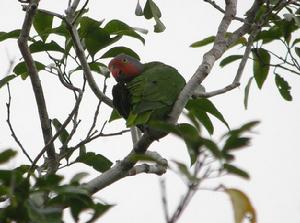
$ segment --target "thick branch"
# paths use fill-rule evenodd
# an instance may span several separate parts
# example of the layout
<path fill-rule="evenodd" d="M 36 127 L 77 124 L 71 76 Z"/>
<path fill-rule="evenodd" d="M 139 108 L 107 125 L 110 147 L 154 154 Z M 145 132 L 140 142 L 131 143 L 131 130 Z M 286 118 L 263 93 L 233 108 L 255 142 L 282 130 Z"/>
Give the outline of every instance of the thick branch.
<path fill-rule="evenodd" d="M 184 88 L 180 94 L 176 102 L 170 115 L 169 121 L 172 123 L 176 123 L 179 117 L 179 116 L 187 102 L 197 88 L 208 75 L 210 72 L 216 60 L 221 57 L 227 48 L 228 47 L 226 43 L 225 34 L 232 20 L 236 14 L 237 0 L 226 0 L 225 14 L 218 28 L 218 30 L 213 47 L 210 51 L 209 51 L 203 56 L 203 60 L 201 64 L 198 68 L 193 76 Z"/>
<path fill-rule="evenodd" d="M 144 164 L 140 164 L 142 165 L 137 165 L 133 167 L 129 172 L 128 170 L 128 176 L 134 176 L 143 173 L 151 174 L 155 174 L 160 176 L 166 173 L 167 169 L 166 167 L 159 165 L 154 165 Z"/>
<path fill-rule="evenodd" d="M 153 138 L 146 133 L 141 137 L 141 138 L 134 146 L 133 150 L 121 161 L 120 161 L 114 166 L 112 168 L 105 172 L 101 175 L 93 179 L 83 186 L 92 194 L 97 192 L 105 187 L 110 185 L 111 184 L 128 175 L 128 171 L 135 165 L 137 161 L 134 158 L 137 153 L 144 153 L 154 140 Z"/>
<path fill-rule="evenodd" d="M 41 126 L 45 145 L 47 145 L 46 148 L 47 153 L 50 163 L 50 171 L 54 171 L 57 166 L 55 155 L 55 150 L 53 142 L 49 143 L 52 137 L 52 133 L 50 121 L 48 115 L 46 104 L 41 83 L 35 63 L 29 50 L 28 43 L 29 34 L 38 5 L 38 1 L 36 0 L 30 3 L 27 9 L 25 17 L 20 35 L 18 39 L 18 45 L 27 67 L 33 90 L 35 95 L 36 101 L 38 108 Z"/>

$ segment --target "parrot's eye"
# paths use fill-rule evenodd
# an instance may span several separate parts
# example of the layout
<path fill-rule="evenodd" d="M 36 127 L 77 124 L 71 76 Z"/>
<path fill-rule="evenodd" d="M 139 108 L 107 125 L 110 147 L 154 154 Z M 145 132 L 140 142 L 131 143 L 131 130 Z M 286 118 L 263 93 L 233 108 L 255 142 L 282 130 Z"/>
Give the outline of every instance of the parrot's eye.
<path fill-rule="evenodd" d="M 125 57 L 122 61 L 123 63 L 127 63 L 128 61 Z"/>

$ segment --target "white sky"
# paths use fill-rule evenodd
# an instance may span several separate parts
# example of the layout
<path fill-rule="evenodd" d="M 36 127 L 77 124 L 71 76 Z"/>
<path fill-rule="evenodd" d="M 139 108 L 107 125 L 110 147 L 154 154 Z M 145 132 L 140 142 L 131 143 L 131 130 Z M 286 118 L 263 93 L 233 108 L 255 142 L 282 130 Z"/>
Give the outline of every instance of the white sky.
<path fill-rule="evenodd" d="M 278 93 L 272 75 L 268 77 L 263 90 L 259 91 L 255 83 L 252 85 L 248 110 L 244 110 L 243 105 L 244 86 L 252 73 L 252 66 L 249 62 L 242 78 L 242 86 L 234 91 L 212 99 L 233 129 L 250 120 L 261 120 L 262 122 L 256 129 L 258 134 L 253 136 L 252 146 L 237 153 L 237 165 L 249 171 L 252 180 L 247 181 L 234 177 L 226 177 L 220 182 L 229 187 L 236 187 L 246 192 L 256 208 L 259 222 L 267 223 L 300 222 L 300 187 L 299 138 L 300 110 L 299 103 L 300 99 L 299 78 L 292 74 L 281 73 L 289 82 L 292 87 L 293 102 L 285 102 Z M 116 18 L 124 21 L 131 26 L 147 28 L 151 31 L 146 37 L 146 46 L 135 40 L 124 38 L 122 44 L 137 51 L 144 62 L 158 60 L 176 67 L 184 77 L 188 80 L 199 64 L 204 53 L 209 47 L 194 49 L 187 47 L 193 42 L 214 34 L 222 15 L 208 5 L 199 0 L 182 1 L 178 0 L 166 1 L 157 1 L 163 13 L 162 20 L 167 28 L 163 34 L 153 34 L 152 29 L 153 22 L 134 15 L 136 1 L 123 0 L 97 1 L 91 0 L 88 15 L 99 20 Z M 157 176 L 139 175 L 140 176 L 123 179 L 98 193 L 97 197 L 116 205 L 102 218 L 102 222 L 142 222 L 146 223 L 155 222 L 159 223 L 164 222 Z M 11 87 L 13 99 L 12 104 L 12 122 L 19 137 L 32 157 L 39 153 L 42 143 L 36 106 L 29 80 L 23 81 L 17 79 L 12 82 Z M 199 191 L 179 222 L 232 223 L 233 217 L 229 199 L 224 193 Z M 73 104 L 72 94 L 58 85 L 56 78 L 46 73 L 41 73 L 42 83 L 45 87 L 45 92 L 50 118 L 56 117 L 61 120 L 67 116 Z M 103 154 L 112 160 L 122 159 L 131 149 L 131 141 L 129 135 L 100 139 L 88 146 L 88 150 Z M 16 0 L 2 0 L 0 12 L 0 31 L 7 31 L 20 28 L 24 14 Z M 159 143 L 154 143 L 149 150 L 159 151 L 165 158 L 188 162 L 188 158 L 183 142 L 171 136 L 167 136 Z M 204 83 L 207 90 L 215 90 L 231 82 L 237 69 L 237 62 L 220 71 L 217 63 L 211 74 Z M 16 146 L 7 128 L 5 103 L 8 97 L 4 87 L 0 92 L 0 147 Z M 185 188 L 181 181 L 170 171 L 166 176 L 170 207 L 172 212 Z M 13 58 L 20 59 L 20 54 L 13 39 L 0 44 L 0 78 L 4 77 L 8 64 L 6 52 Z M 84 101 L 80 113 L 83 121 L 91 122 L 97 99 L 89 92 Z M 43 0 L 40 7 L 62 13 L 68 1 Z M 95 177 L 97 173 L 88 168 L 77 165 L 63 171 L 68 176 L 73 176 L 76 172 L 86 170 L 91 172 L 91 177 Z M 106 132 L 121 130 L 125 123 L 119 121 L 108 126 Z M 23 154 L 19 153 L 17 161 L 9 163 L 11 167 L 27 162 Z M 226 131 L 225 127 L 215 120 L 216 137 Z M 111 112 L 106 106 L 104 111 L 100 116 L 99 127 Z M 239 16 L 243 15 L 248 4 L 241 0 L 239 4 Z M 111 79 L 108 83 L 110 88 L 115 82 Z M 95 77 L 101 86 L 102 78 Z M 84 132 L 88 126 L 82 126 Z"/>

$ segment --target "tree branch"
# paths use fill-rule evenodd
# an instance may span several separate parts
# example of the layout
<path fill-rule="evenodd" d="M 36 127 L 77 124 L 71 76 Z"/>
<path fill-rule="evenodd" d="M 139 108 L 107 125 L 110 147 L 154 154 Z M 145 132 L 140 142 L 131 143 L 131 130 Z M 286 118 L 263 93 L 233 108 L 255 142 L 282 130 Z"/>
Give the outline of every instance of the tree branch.
<path fill-rule="evenodd" d="M 211 0 L 203 0 L 203 1 L 208 3 L 214 7 L 216 9 L 222 13 L 225 13 L 225 10 L 218 5 L 217 5 L 215 1 Z M 237 17 L 235 15 L 234 19 L 241 22 L 245 22 L 245 20 L 243 18 Z"/>
<path fill-rule="evenodd" d="M 165 179 L 161 179 L 160 181 L 161 197 L 163 208 L 164 215 L 166 223 L 167 222 L 169 222 L 169 215 L 168 202 L 166 188 L 166 184 Z"/>
<path fill-rule="evenodd" d="M 77 98 L 73 109 L 67 118 L 63 123 L 60 128 L 53 136 L 50 140 L 36 157 L 34 160 L 30 169 L 32 171 L 35 166 L 35 165 L 42 156 L 46 151 L 48 146 L 48 144 L 52 143 L 58 138 L 61 133 L 66 127 L 70 122 L 75 114 L 77 114 L 83 95 L 83 91 L 81 89 L 74 87 L 74 86 L 67 83 L 65 83 L 65 85 L 68 89 L 73 90 L 78 92 L 78 96 Z M 58 75 L 61 76 L 62 74 Z M 63 78 L 62 80 L 64 81 Z"/>
<path fill-rule="evenodd" d="M 95 193 L 109 185 L 127 176 L 128 176 L 128 171 L 138 162 L 134 159 L 135 155 L 140 153 L 144 153 L 154 140 L 148 133 L 145 133 L 141 138 L 134 146 L 131 152 L 122 160 L 118 162 L 118 163 L 108 170 L 90 181 L 83 186 L 92 194 Z"/>
<path fill-rule="evenodd" d="M 78 1 L 74 1 L 72 7 L 69 7 L 66 11 L 66 16 L 65 20 L 69 31 L 71 35 L 76 53 L 77 56 L 80 62 L 86 78 L 90 87 L 99 100 L 103 101 L 106 104 L 112 108 L 113 108 L 113 104 L 111 99 L 106 96 L 103 92 L 101 92 L 97 84 L 94 79 L 87 61 L 85 55 L 84 50 L 82 46 L 78 32 L 76 28 L 75 24 L 73 24 L 74 16 L 74 12 L 78 4 L 77 4 L 75 8 L 74 9 L 75 2 L 80 2 Z"/>
<path fill-rule="evenodd" d="M 23 153 L 27 158 L 30 162 L 30 163 L 34 163 L 33 162 L 31 158 L 24 147 L 23 146 L 22 144 L 19 140 L 14 130 L 10 120 L 10 113 L 11 97 L 10 88 L 8 83 L 7 82 L 8 98 L 8 102 L 6 103 L 7 111 L 7 119 L 6 121 L 8 125 L 11 132 L 11 136 L 13 137 L 15 141 L 19 146 L 21 149 Z"/>
<path fill-rule="evenodd" d="M 160 176 L 166 173 L 166 167 L 160 165 L 156 165 L 140 164 L 142 165 L 137 165 L 133 167 L 133 168 L 128 171 L 128 176 L 134 176 L 138 174 L 144 173 L 151 174 L 155 174 Z"/>
<path fill-rule="evenodd" d="M 204 54 L 202 62 L 192 77 L 181 92 L 176 102 L 173 107 L 173 109 L 169 116 L 169 122 L 176 123 L 179 117 L 179 116 L 187 102 L 197 88 L 208 75 L 210 72 L 216 60 L 222 56 L 225 51 L 228 47 L 226 43 L 225 35 L 229 26 L 233 19 L 236 14 L 237 0 L 226 0 L 225 3 L 226 3 L 225 12 L 224 16 L 219 26 L 217 34 L 214 43 L 213 48 Z"/>
<path fill-rule="evenodd" d="M 32 0 L 29 5 L 27 9 L 25 17 L 21 31 L 18 41 L 19 48 L 26 64 L 29 75 L 34 93 L 35 94 L 36 102 L 38 108 L 41 126 L 45 145 L 45 149 L 47 153 L 50 163 L 50 167 L 49 171 L 52 172 L 57 168 L 57 164 L 55 154 L 55 148 L 53 142 L 49 143 L 52 137 L 52 131 L 45 100 L 41 83 L 39 78 L 38 73 L 36 66 L 29 49 L 28 44 L 29 33 L 32 26 L 34 16 L 37 10 L 38 4 L 38 0 Z"/>

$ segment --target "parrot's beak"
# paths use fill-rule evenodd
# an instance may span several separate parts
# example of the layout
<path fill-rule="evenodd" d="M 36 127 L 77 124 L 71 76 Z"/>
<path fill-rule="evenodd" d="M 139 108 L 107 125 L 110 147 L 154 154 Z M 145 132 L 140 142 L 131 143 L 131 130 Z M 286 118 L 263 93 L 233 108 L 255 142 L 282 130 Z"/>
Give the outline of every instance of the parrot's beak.
<path fill-rule="evenodd" d="M 113 77 L 117 80 L 118 80 L 120 73 L 120 69 L 117 68 L 113 66 L 110 66 L 109 69 Z"/>

